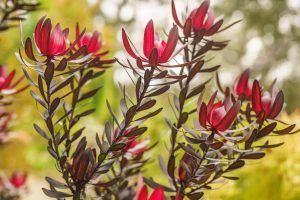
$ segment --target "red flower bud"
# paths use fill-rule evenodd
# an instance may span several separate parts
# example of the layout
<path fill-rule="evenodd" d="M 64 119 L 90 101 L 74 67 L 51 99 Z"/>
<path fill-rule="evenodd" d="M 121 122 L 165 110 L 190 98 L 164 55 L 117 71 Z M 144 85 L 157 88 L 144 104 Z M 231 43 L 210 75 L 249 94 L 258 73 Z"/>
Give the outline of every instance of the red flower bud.
<path fill-rule="evenodd" d="M 252 103 L 253 109 L 257 115 L 258 115 L 263 112 L 265 117 L 269 119 L 274 119 L 278 116 L 281 111 L 283 107 L 284 101 L 284 96 L 282 91 L 281 90 L 278 92 L 274 90 L 273 91 L 272 95 L 266 91 L 262 94 L 260 86 L 258 81 L 256 79 L 253 84 Z"/>
<path fill-rule="evenodd" d="M 128 153 L 132 155 L 132 156 L 136 156 L 142 154 L 146 151 L 146 147 L 148 144 L 148 142 L 147 141 L 143 142 L 134 138 L 135 139 L 130 140 L 129 138 L 129 140 L 126 144 L 126 145 L 123 150 Z"/>
<path fill-rule="evenodd" d="M 140 191 L 140 192 L 137 197 L 137 200 L 162 200 L 166 199 L 164 197 L 164 191 L 162 187 L 159 187 L 155 188 L 155 189 L 151 194 L 149 198 L 148 197 L 148 191 L 146 186 L 144 185 Z"/>
<path fill-rule="evenodd" d="M 174 1 L 172 1 L 172 14 L 175 22 L 180 28 L 184 29 L 184 33 L 186 36 L 190 36 L 192 34 L 189 32 L 193 32 L 198 33 L 204 31 L 204 35 L 206 36 L 210 36 L 218 32 L 223 23 L 223 19 L 218 20 L 220 21 L 215 22 L 215 18 L 213 13 L 209 8 L 210 1 L 209 0 L 205 0 L 199 7 L 192 10 L 192 11 L 186 19 L 182 26 L 182 24 L 179 20 L 176 10 Z M 190 22 L 191 24 L 191 29 L 190 26 Z"/>
<path fill-rule="evenodd" d="M 126 145 L 123 149 L 124 152 L 129 154 L 132 156 L 137 156 L 143 154 L 147 149 L 148 141 L 141 141 L 137 139 L 135 138 L 137 137 L 128 137 L 126 141 Z M 125 139 L 126 135 L 131 133 L 133 131 L 137 129 L 139 127 L 133 127 L 135 128 L 128 129 L 124 131 L 121 137 L 119 137 L 118 141 L 121 141 Z M 119 132 L 119 131 L 116 129 L 114 132 L 112 139 L 113 142 L 117 137 Z"/>
<path fill-rule="evenodd" d="M 10 183 L 16 188 L 21 188 L 25 184 L 27 176 L 26 174 L 24 175 L 19 172 L 14 172 L 11 177 L 10 179 Z"/>
<path fill-rule="evenodd" d="M 233 88 L 233 92 L 235 96 L 240 97 L 240 99 L 251 100 L 252 96 L 252 91 L 253 81 L 249 79 L 250 72 L 249 69 L 246 69 L 235 82 Z"/>
<path fill-rule="evenodd" d="M 231 102 L 230 96 L 226 97 L 224 101 L 220 101 L 214 104 L 217 93 L 216 91 L 213 96 L 211 98 L 208 104 L 202 103 L 202 104 L 199 111 L 199 122 L 201 126 L 205 128 L 209 127 L 212 130 L 223 132 L 229 129 L 236 118 L 237 115 L 241 107 L 241 102 L 239 101 L 233 104 L 232 100 Z"/>
<path fill-rule="evenodd" d="M 34 35 L 36 46 L 40 53 L 46 56 L 57 56 L 62 55 L 66 52 L 67 48 L 67 45 L 68 29 L 61 30 L 60 24 L 56 24 L 56 25 L 52 31 L 52 26 L 51 21 L 48 17 L 46 20 L 43 16 L 39 21 L 36 26 Z"/>
<path fill-rule="evenodd" d="M 138 179 L 137 189 L 136 196 L 136 200 L 165 200 L 164 194 L 164 190 L 163 187 L 160 186 L 156 187 L 148 199 L 148 190 L 145 184 L 144 186 L 143 183 L 142 176 L 139 176 Z"/>
<path fill-rule="evenodd" d="M 19 92 L 25 89 L 27 86 L 26 87 L 19 90 L 16 89 L 16 86 L 22 81 L 23 77 L 19 78 L 18 80 L 13 83 L 12 82 L 15 76 L 15 70 L 11 71 L 8 75 L 6 69 L 7 68 L 6 65 L 2 65 L 0 68 L 0 92 L 6 94 L 14 94 Z"/>
<path fill-rule="evenodd" d="M 101 49 L 102 45 L 101 37 L 99 32 L 97 31 L 92 32 L 94 33 L 86 33 L 80 38 L 79 39 L 80 33 L 79 25 L 77 23 L 76 30 L 76 40 L 78 40 L 77 45 L 80 48 L 84 46 L 88 47 L 87 48 L 87 52 L 90 53 L 95 54 Z"/>
<path fill-rule="evenodd" d="M 165 63 L 169 61 L 173 54 L 177 44 L 178 40 L 178 30 L 177 26 L 174 26 L 170 31 L 167 42 L 163 40 L 159 40 L 159 38 L 157 34 L 155 34 L 154 29 L 153 21 L 151 20 L 150 20 L 147 25 L 144 32 L 144 42 L 143 47 L 144 57 L 138 55 L 138 53 L 133 50 L 131 43 L 124 29 L 122 29 L 122 37 L 124 46 L 129 55 L 135 59 L 139 57 L 141 57 L 143 61 L 145 61 L 155 63 L 155 62 L 160 63 Z M 155 59 L 158 59 L 154 61 L 151 60 L 155 58 Z M 152 55 L 155 54 L 157 55 Z"/>
<path fill-rule="evenodd" d="M 214 17 L 212 13 L 213 12 L 209 10 L 209 1 L 204 1 L 199 7 L 193 10 L 190 14 L 189 18 L 191 18 L 193 27 L 192 25 L 194 31 L 199 31 L 203 29 L 208 30 L 212 26 L 214 21 Z"/>

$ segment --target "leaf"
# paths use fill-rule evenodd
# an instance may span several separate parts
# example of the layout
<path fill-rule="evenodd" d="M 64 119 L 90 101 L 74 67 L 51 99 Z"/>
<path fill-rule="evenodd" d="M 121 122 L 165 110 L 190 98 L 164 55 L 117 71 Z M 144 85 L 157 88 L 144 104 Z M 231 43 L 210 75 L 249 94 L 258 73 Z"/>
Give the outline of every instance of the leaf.
<path fill-rule="evenodd" d="M 63 58 L 60 62 L 55 69 L 55 70 L 60 71 L 64 71 L 66 69 L 67 65 L 67 59 L 65 58 Z"/>
<path fill-rule="evenodd" d="M 58 155 L 57 154 L 50 145 L 49 147 L 48 145 L 47 149 L 51 156 L 52 156 L 57 160 L 58 159 Z"/>
<path fill-rule="evenodd" d="M 264 157 L 265 155 L 265 153 L 263 152 L 248 152 L 250 153 L 246 153 L 240 157 L 242 158 L 240 159 L 260 159 Z"/>
<path fill-rule="evenodd" d="M 141 77 L 139 77 L 136 83 L 136 97 L 138 101 L 140 97 L 141 80 Z"/>
<path fill-rule="evenodd" d="M 44 90 L 42 77 L 39 75 L 38 78 L 38 86 L 40 93 L 42 96 L 45 102 L 46 100 L 47 102 L 47 99 L 45 95 L 45 91 Z"/>
<path fill-rule="evenodd" d="M 68 187 L 67 186 L 65 183 L 58 182 L 60 181 L 55 180 L 50 177 L 46 176 L 45 178 L 48 183 L 52 186 L 56 188 L 64 189 Z"/>
<path fill-rule="evenodd" d="M 210 36 L 214 34 L 219 30 L 223 23 L 223 19 L 221 19 L 215 23 L 214 24 L 214 25 L 207 30 L 206 33 L 207 36 Z"/>
<path fill-rule="evenodd" d="M 54 65 L 52 62 L 48 64 L 45 71 L 44 76 L 47 86 L 50 86 L 50 84 L 53 78 L 54 74 Z"/>
<path fill-rule="evenodd" d="M 33 81 L 27 71 L 22 67 L 23 72 L 26 78 L 33 86 L 38 87 L 38 84 Z"/>
<path fill-rule="evenodd" d="M 97 93 L 101 87 L 99 87 L 97 88 L 85 93 L 81 96 L 80 97 L 78 101 L 79 102 L 92 97 L 96 94 L 97 94 Z"/>
<path fill-rule="evenodd" d="M 168 71 L 166 70 L 164 71 L 163 71 L 156 75 L 155 76 L 154 78 L 159 79 L 161 79 L 167 76 L 168 75 Z"/>
<path fill-rule="evenodd" d="M 149 69 L 146 69 L 145 73 L 144 74 L 144 85 L 148 85 L 150 83 L 151 79 L 151 73 Z"/>
<path fill-rule="evenodd" d="M 167 168 L 168 174 L 173 180 L 174 178 L 175 164 L 175 157 L 172 155 L 171 155 L 168 162 L 168 166 Z"/>
<path fill-rule="evenodd" d="M 281 135 L 289 134 L 294 129 L 296 125 L 294 124 L 291 125 L 283 129 L 279 130 L 272 131 L 276 134 Z"/>
<path fill-rule="evenodd" d="M 97 110 L 93 108 L 94 109 L 90 109 L 83 112 L 75 116 L 79 118 L 87 116 L 91 114 Z"/>
<path fill-rule="evenodd" d="M 178 17 L 175 4 L 174 1 L 175 0 L 172 0 L 172 15 L 175 22 L 178 26 L 182 28 L 183 26 L 178 18 Z"/>
<path fill-rule="evenodd" d="M 225 176 L 221 176 L 224 178 L 231 180 L 239 180 L 239 177 L 233 177 Z"/>
<path fill-rule="evenodd" d="M 43 99 L 34 92 L 31 90 L 30 93 L 31 96 L 41 105 L 45 108 L 47 109 L 47 106 Z"/>
<path fill-rule="evenodd" d="M 68 78 L 62 82 L 57 86 L 54 88 L 52 86 L 50 93 L 53 94 L 58 91 L 62 89 L 68 85 L 69 84 L 70 84 L 74 77 L 72 76 Z"/>
<path fill-rule="evenodd" d="M 125 143 L 120 143 L 113 145 L 108 149 L 111 151 L 118 151 L 123 149 L 126 145 Z"/>
<path fill-rule="evenodd" d="M 201 159 L 200 155 L 197 154 L 191 146 L 187 146 L 182 143 L 178 143 L 179 146 L 188 154 L 192 156 L 197 159 L 201 160 Z"/>
<path fill-rule="evenodd" d="M 160 186 L 163 187 L 165 192 L 175 192 L 175 190 L 165 186 L 159 184 L 150 179 L 143 177 L 143 181 L 149 186 L 152 188 L 156 188 Z"/>
<path fill-rule="evenodd" d="M 109 122 L 108 121 L 105 125 L 105 132 L 107 140 L 111 145 L 112 140 L 112 136 L 113 136 L 112 130 Z"/>
<path fill-rule="evenodd" d="M 120 129 L 120 125 L 113 111 L 112 110 L 112 109 L 107 99 L 106 102 L 106 103 L 110 113 L 114 120 L 117 124 Z"/>
<path fill-rule="evenodd" d="M 152 108 L 156 103 L 156 100 L 152 99 L 153 100 L 150 100 L 139 107 L 138 108 L 137 110 L 138 112 Z"/>
<path fill-rule="evenodd" d="M 60 103 L 60 98 L 55 98 L 51 104 L 50 107 L 50 112 L 49 110 L 50 115 L 52 115 L 59 105 Z"/>
<path fill-rule="evenodd" d="M 46 196 L 54 198 L 62 198 L 73 197 L 71 196 L 73 195 L 69 194 L 62 192 L 57 191 L 49 190 L 45 188 L 42 188 L 43 191 Z"/>
<path fill-rule="evenodd" d="M 91 70 L 87 72 L 82 78 L 80 84 L 80 86 L 82 86 L 87 82 L 92 79 L 93 75 L 93 71 Z"/>
<path fill-rule="evenodd" d="M 74 60 L 80 56 L 80 55 L 84 55 L 87 49 L 86 45 L 83 46 L 74 53 L 68 58 L 69 61 Z"/>
<path fill-rule="evenodd" d="M 192 89 L 192 91 L 188 94 L 187 99 L 188 99 L 197 95 L 202 92 L 205 88 L 205 84 L 202 84 Z"/>
<path fill-rule="evenodd" d="M 254 129 L 252 132 L 251 136 L 250 137 L 245 143 L 245 149 L 247 149 L 251 148 L 252 145 L 255 139 L 258 132 L 257 133 L 257 129 Z"/>
<path fill-rule="evenodd" d="M 202 198 L 204 194 L 203 192 L 199 192 L 190 194 L 187 195 L 190 200 L 198 200 Z"/>
<path fill-rule="evenodd" d="M 200 70 L 200 72 L 204 73 L 205 72 L 209 72 L 207 73 L 213 72 L 219 69 L 221 65 L 218 65 L 213 67 Z"/>
<path fill-rule="evenodd" d="M 153 92 L 145 96 L 146 97 L 151 97 L 160 95 L 164 93 L 168 90 L 169 90 L 170 86 L 168 85 L 167 85 L 163 87 L 158 89 L 159 90 L 156 90 Z"/>
<path fill-rule="evenodd" d="M 142 128 L 133 129 L 128 133 L 125 135 L 123 136 L 126 137 L 135 137 L 140 135 L 147 131 L 148 128 L 146 127 L 140 127 Z"/>
<path fill-rule="evenodd" d="M 34 123 L 33 125 L 35 130 L 36 130 L 37 133 L 47 140 L 49 140 L 50 139 L 46 133 L 36 124 Z"/>
<path fill-rule="evenodd" d="M 225 172 L 229 172 L 240 168 L 244 166 L 245 165 L 245 161 L 241 160 L 238 160 L 236 161 L 229 166 L 226 170 Z"/>
<path fill-rule="evenodd" d="M 37 61 L 34 55 L 32 45 L 31 39 L 29 37 L 26 39 L 25 46 L 25 52 L 28 58 L 29 58 L 34 61 Z"/>
<path fill-rule="evenodd" d="M 181 91 L 179 95 L 179 102 L 180 108 L 183 108 L 185 100 L 186 100 L 186 97 L 188 89 L 187 87 L 184 87 Z"/>
<path fill-rule="evenodd" d="M 188 119 L 189 115 L 187 112 L 183 112 L 180 119 L 180 124 L 184 124 Z"/>
<path fill-rule="evenodd" d="M 223 142 L 217 142 L 210 144 L 210 147 L 215 150 L 217 150 L 221 148 L 224 144 Z"/>
<path fill-rule="evenodd" d="M 204 64 L 204 61 L 203 60 L 199 61 L 196 65 L 195 63 L 195 66 L 190 70 L 188 78 L 189 81 L 193 79 L 197 73 L 199 73 Z"/>
<path fill-rule="evenodd" d="M 274 130 L 277 125 L 277 123 L 275 122 L 272 123 L 266 126 L 258 132 L 257 137 L 256 135 L 256 140 L 257 140 L 268 135 Z"/>
<path fill-rule="evenodd" d="M 256 146 L 253 147 L 257 148 L 275 148 L 283 145 L 284 143 L 283 141 L 282 143 L 274 144 L 268 144 Z"/>
<path fill-rule="evenodd" d="M 163 108 L 160 108 L 156 110 L 156 111 L 148 113 L 148 114 L 135 120 L 136 121 L 138 121 L 146 119 L 153 117 L 161 112 Z"/>
<path fill-rule="evenodd" d="M 84 127 L 82 127 L 82 128 L 76 131 L 72 136 L 71 142 L 73 142 L 79 138 L 82 134 L 84 129 L 86 128 Z M 61 140 L 60 142 L 62 142 Z"/>
<path fill-rule="evenodd" d="M 205 45 L 199 49 L 200 50 L 196 53 L 195 57 L 198 57 L 204 54 L 210 50 L 212 49 L 213 43 L 212 41 L 207 41 Z"/>
<path fill-rule="evenodd" d="M 165 175 L 168 175 L 168 172 L 167 167 L 161 155 L 159 155 L 158 158 L 159 164 L 161 169 Z"/>
<path fill-rule="evenodd" d="M 114 185 L 120 181 L 121 179 L 121 177 L 117 177 L 111 180 L 108 180 L 110 181 L 103 183 L 105 182 L 99 182 L 95 184 L 92 184 L 99 187 L 106 187 L 104 188 L 109 187 L 110 187 Z"/>
<path fill-rule="evenodd" d="M 126 114 L 125 121 L 125 123 L 129 123 L 134 117 L 136 112 L 136 105 L 133 105 L 133 106 L 129 108 Z"/>

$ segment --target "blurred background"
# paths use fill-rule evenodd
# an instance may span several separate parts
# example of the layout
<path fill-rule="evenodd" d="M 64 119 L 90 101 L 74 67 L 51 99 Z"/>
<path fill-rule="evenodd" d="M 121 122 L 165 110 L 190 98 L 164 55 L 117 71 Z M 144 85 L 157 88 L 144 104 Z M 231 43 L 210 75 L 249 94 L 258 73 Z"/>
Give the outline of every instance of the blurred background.
<path fill-rule="evenodd" d="M 212 63 L 222 65 L 220 72 L 220 79 L 226 85 L 231 85 L 236 76 L 246 68 L 250 68 L 253 78 L 260 77 L 267 86 L 276 78 L 278 86 L 284 90 L 287 103 L 282 117 L 294 124 L 299 122 L 300 94 L 299 86 L 300 78 L 300 0 L 249 0 L 245 1 L 235 0 L 230 1 L 222 0 L 210 0 L 216 16 L 224 17 L 226 25 L 242 18 L 241 22 L 218 36 L 219 40 L 232 40 L 224 51 L 211 54 Z M 63 27 L 69 27 L 74 37 L 76 21 L 88 31 L 99 30 L 102 34 L 105 49 L 110 49 L 110 56 L 125 57 L 121 40 L 121 27 L 125 27 L 132 40 L 138 45 L 141 41 L 144 28 L 149 19 L 153 19 L 158 32 L 162 33 L 171 27 L 171 15 L 170 0 L 40 0 L 42 9 L 28 15 L 28 20 L 22 23 L 24 38 L 32 35 L 36 23 L 40 17 L 46 15 L 52 19 L 53 23 L 60 22 Z M 247 166 L 235 173 L 241 177 L 239 181 L 224 182 L 216 184 L 214 190 L 208 192 L 208 199 L 221 200 L 267 200 L 271 199 L 282 200 L 293 200 L 300 199 L 300 134 L 286 137 L 274 138 L 273 142 L 284 141 L 285 145 L 269 152 L 265 158 L 259 161 L 249 162 Z M 41 123 L 39 113 L 27 90 L 14 99 L 14 107 L 8 108 L 15 111 L 15 119 L 11 125 L 12 139 L 6 144 L 0 146 L 0 170 L 8 174 L 15 170 L 28 171 L 28 193 L 24 195 L 24 199 L 32 200 L 45 199 L 40 188 L 46 184 L 43 178 L 45 174 L 56 176 L 53 160 L 49 157 L 45 148 L 46 144 L 35 132 L 32 127 L 32 122 Z M 94 138 L 94 132 L 102 132 L 102 124 L 110 118 L 105 105 L 105 99 L 109 100 L 118 113 L 118 95 L 120 94 L 117 83 L 125 84 L 130 83 L 124 70 L 116 64 L 113 68 L 109 69 L 97 84 L 104 87 L 93 100 L 92 105 L 98 109 L 94 115 L 83 122 L 87 124 L 89 137 Z M 14 53 L 20 48 L 20 28 L 14 28 L 0 34 L 0 63 L 7 64 L 9 69 L 17 69 L 17 76 L 21 76 L 22 72 Z M 158 118 L 147 123 L 150 127 L 147 137 L 151 137 L 152 142 L 160 141 L 159 148 L 153 149 L 150 156 L 156 158 L 160 151 L 168 154 L 164 144 L 169 144 L 167 127 L 163 119 L 169 113 L 165 109 Z M 150 176 L 162 183 L 168 181 L 164 179 L 155 158 L 147 167 Z M 199 5 L 200 0 L 175 0 L 179 13 L 192 9 Z M 162 100 L 163 104 L 168 104 L 167 100 Z"/>

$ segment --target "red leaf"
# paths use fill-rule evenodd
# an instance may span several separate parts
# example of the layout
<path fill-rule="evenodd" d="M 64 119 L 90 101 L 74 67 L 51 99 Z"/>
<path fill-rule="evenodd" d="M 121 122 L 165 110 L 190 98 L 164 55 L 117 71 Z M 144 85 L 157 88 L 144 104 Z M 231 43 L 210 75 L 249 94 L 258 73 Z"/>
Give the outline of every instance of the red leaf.
<path fill-rule="evenodd" d="M 253 84 L 252 96 L 252 100 L 253 108 L 254 110 L 257 114 L 261 112 L 262 110 L 261 94 L 259 82 L 256 79 Z"/>
<path fill-rule="evenodd" d="M 216 128 L 220 131 L 224 131 L 228 129 L 232 124 L 236 117 L 241 107 L 241 102 L 239 101 L 237 101 L 230 109 L 224 117 L 222 121 L 218 124 Z"/>
<path fill-rule="evenodd" d="M 138 57 L 134 51 L 133 51 L 127 35 L 124 29 L 122 29 L 122 36 L 123 44 L 128 54 L 135 59 Z"/>
<path fill-rule="evenodd" d="M 206 128 L 206 124 L 207 112 L 207 108 L 205 104 L 206 103 L 202 103 L 201 108 L 200 106 L 199 117 L 199 122 L 202 127 Z"/>
<path fill-rule="evenodd" d="M 173 26 L 173 28 L 171 29 L 169 34 L 167 43 L 165 48 L 161 56 L 159 61 L 162 63 L 167 62 L 169 60 L 173 53 L 176 47 L 178 40 L 178 28 L 177 26 Z"/>
<path fill-rule="evenodd" d="M 275 100 L 273 104 L 270 112 L 268 117 L 271 119 L 272 119 L 276 118 L 281 111 L 283 107 L 284 101 L 284 96 L 282 91 L 280 91 L 277 95 Z"/>
<path fill-rule="evenodd" d="M 183 26 L 179 20 L 178 17 L 175 5 L 174 0 L 172 0 L 172 15 L 175 22 L 179 27 L 183 28 Z"/>
<path fill-rule="evenodd" d="M 154 21 L 150 20 L 147 25 L 144 32 L 144 41 L 143 45 L 144 55 L 148 58 L 149 58 L 151 51 L 154 47 L 154 31 L 153 22 Z"/>

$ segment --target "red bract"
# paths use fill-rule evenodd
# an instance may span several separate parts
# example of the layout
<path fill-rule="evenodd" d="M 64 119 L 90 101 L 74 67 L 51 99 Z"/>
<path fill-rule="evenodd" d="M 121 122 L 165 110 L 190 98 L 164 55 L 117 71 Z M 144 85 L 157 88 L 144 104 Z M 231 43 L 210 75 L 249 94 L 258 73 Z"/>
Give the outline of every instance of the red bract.
<path fill-rule="evenodd" d="M 246 69 L 234 83 L 233 92 L 235 95 L 236 96 L 243 100 L 245 99 L 247 100 L 251 100 L 252 95 L 252 91 L 253 81 L 249 79 L 250 72 L 249 69 Z"/>
<path fill-rule="evenodd" d="M 172 2 L 172 13 L 175 23 L 186 31 L 189 30 L 188 33 L 184 33 L 190 36 L 190 31 L 197 32 L 203 31 L 204 35 L 209 36 L 213 35 L 214 34 L 219 30 L 223 23 L 223 19 L 219 20 L 220 21 L 215 22 L 215 18 L 212 11 L 209 8 L 210 4 L 209 0 L 204 1 L 199 7 L 192 10 L 192 11 L 186 19 L 186 20 L 183 26 L 181 23 L 177 15 L 174 0 Z"/>
<path fill-rule="evenodd" d="M 214 17 L 212 11 L 209 10 L 209 1 L 204 1 L 200 6 L 192 11 L 189 17 L 192 21 L 192 27 L 194 31 L 199 31 L 203 29 L 208 30 L 212 27 L 214 21 Z"/>
<path fill-rule="evenodd" d="M 142 176 L 140 176 L 138 177 L 137 186 L 137 191 L 135 197 L 136 200 L 164 200 L 164 191 L 163 187 L 159 186 L 155 188 L 150 197 L 148 199 L 148 191 L 147 186 L 143 184 L 143 180 Z"/>
<path fill-rule="evenodd" d="M 239 101 L 232 103 L 231 99 L 227 96 L 224 101 L 219 101 L 215 103 L 214 104 L 217 93 L 216 91 L 211 98 L 208 104 L 202 103 L 202 104 L 199 111 L 199 121 L 201 126 L 205 128 L 208 128 L 214 131 L 223 132 L 229 129 L 236 118 L 237 115 L 241 107 L 241 102 Z"/>
<path fill-rule="evenodd" d="M 35 41 L 37 48 L 40 52 L 42 54 L 46 56 L 57 56 L 62 55 L 66 52 L 67 48 L 67 39 L 69 31 L 66 29 L 62 30 L 60 26 L 60 24 L 56 24 L 56 25 L 52 31 L 52 26 L 51 21 L 48 17 L 46 20 L 43 16 L 39 21 L 36 26 L 34 35 Z"/>
<path fill-rule="evenodd" d="M 124 139 L 124 137 L 127 137 L 125 136 L 138 128 L 139 127 L 132 127 L 134 128 L 125 129 L 127 130 L 123 131 L 122 135 L 118 138 L 118 141 L 120 141 Z M 118 137 L 119 131 L 120 130 L 116 129 L 113 134 L 112 141 L 113 141 Z"/>
<path fill-rule="evenodd" d="M 20 188 L 25 185 L 26 180 L 27 176 L 26 174 L 22 174 L 19 172 L 14 172 L 10 178 L 10 183 L 16 188 Z"/>
<path fill-rule="evenodd" d="M 148 142 L 146 141 L 141 141 L 139 140 L 135 137 L 128 137 L 126 142 L 126 146 L 123 149 L 123 150 L 125 153 L 129 153 L 131 156 L 135 156 L 143 154 L 147 149 Z M 122 136 L 118 138 L 118 141 L 122 141 L 126 135 L 131 133 L 133 131 L 137 129 L 139 127 L 133 127 L 135 128 L 128 129 L 123 132 Z M 113 136 L 112 141 L 113 141 L 117 138 L 118 134 L 118 130 L 115 130 Z"/>
<path fill-rule="evenodd" d="M 132 155 L 133 156 L 141 155 L 142 154 L 146 151 L 146 147 L 148 143 L 146 142 L 147 141 L 143 142 L 135 138 L 131 140 L 129 140 L 126 144 L 126 145 L 123 150 L 128 153 Z"/>
<path fill-rule="evenodd" d="M 162 187 L 158 187 L 154 189 L 154 190 L 148 199 L 148 190 L 145 184 L 142 188 L 137 195 L 137 200 L 162 200 L 166 199 L 164 197 L 164 189 Z"/>
<path fill-rule="evenodd" d="M 25 89 L 27 86 L 19 90 L 16 89 L 16 86 L 22 81 L 23 77 L 19 78 L 18 80 L 13 83 L 12 82 L 15 76 L 15 70 L 11 71 L 7 76 L 6 65 L 4 65 L 0 67 L 0 92 L 4 94 L 14 94 L 20 92 L 20 91 Z"/>
<path fill-rule="evenodd" d="M 87 52 L 92 54 L 96 54 L 101 48 L 102 47 L 102 43 L 100 35 L 101 34 L 97 31 L 92 32 L 94 33 L 85 33 L 81 38 L 80 35 L 80 31 L 79 26 L 77 23 L 76 30 L 76 34 L 77 46 L 80 48 L 84 46 L 88 47 L 87 48 Z"/>
<path fill-rule="evenodd" d="M 170 31 L 167 42 L 163 40 L 160 41 L 158 36 L 154 31 L 154 27 L 153 22 L 154 21 L 150 20 L 147 25 L 144 32 L 144 40 L 143 47 L 144 57 L 140 56 L 138 53 L 133 50 L 131 43 L 124 29 L 122 29 L 122 37 L 124 46 L 129 55 L 135 59 L 139 57 L 141 57 L 143 61 L 148 61 L 154 59 L 154 63 L 165 63 L 169 61 L 173 54 L 177 44 L 178 40 L 178 30 L 177 26 L 174 26 Z"/>
<path fill-rule="evenodd" d="M 279 114 L 281 111 L 283 107 L 284 101 L 284 96 L 282 91 L 276 92 L 274 89 L 272 95 L 268 92 L 265 91 L 262 95 L 261 88 L 258 81 L 256 79 L 253 84 L 252 103 L 253 109 L 257 115 L 263 113 L 265 118 L 271 119 L 275 119 Z"/>

